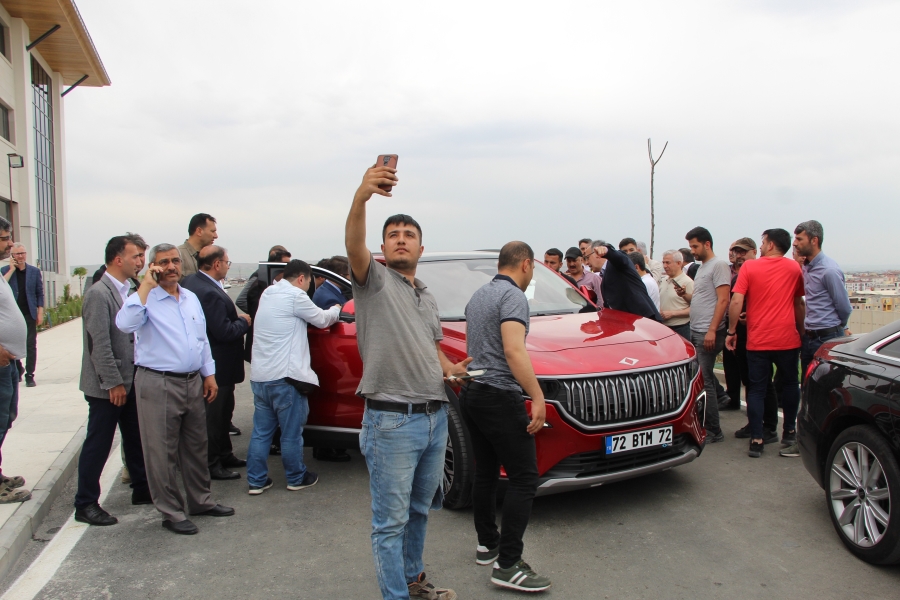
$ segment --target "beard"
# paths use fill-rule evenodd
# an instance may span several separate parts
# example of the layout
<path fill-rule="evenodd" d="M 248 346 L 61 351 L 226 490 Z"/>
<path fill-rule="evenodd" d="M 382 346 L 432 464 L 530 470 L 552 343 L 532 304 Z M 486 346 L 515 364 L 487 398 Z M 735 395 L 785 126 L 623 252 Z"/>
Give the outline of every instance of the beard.
<path fill-rule="evenodd" d="M 419 258 L 409 253 L 404 255 L 389 257 L 385 256 L 386 266 L 397 271 L 407 271 L 416 267 Z"/>
<path fill-rule="evenodd" d="M 9 259 L 11 251 L 11 248 L 7 248 L 4 252 L 0 252 L 0 260 L 5 260 Z"/>

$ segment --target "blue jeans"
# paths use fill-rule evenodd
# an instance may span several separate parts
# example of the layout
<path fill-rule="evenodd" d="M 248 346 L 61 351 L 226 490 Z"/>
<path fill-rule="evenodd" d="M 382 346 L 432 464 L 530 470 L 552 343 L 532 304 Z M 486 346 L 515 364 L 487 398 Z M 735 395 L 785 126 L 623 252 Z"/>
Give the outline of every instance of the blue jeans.
<path fill-rule="evenodd" d="M 778 391 L 783 410 L 783 432 L 795 431 L 796 419 L 800 398 L 798 372 L 799 347 L 791 350 L 747 351 L 748 380 L 747 397 L 747 406 L 748 418 L 751 429 L 751 439 L 763 439 L 763 413 L 767 387 L 772 378 L 773 364 L 781 374 L 781 385 Z"/>
<path fill-rule="evenodd" d="M 18 397 L 19 369 L 16 361 L 11 361 L 6 367 L 0 367 L 0 446 L 1 446 L 9 429 L 17 416 L 18 406 Z M 0 463 L 2 463 L 2 454 L 0 454 Z"/>
<path fill-rule="evenodd" d="M 807 369 L 815 354 L 824 343 L 833 339 L 846 336 L 845 332 L 842 330 L 838 332 L 819 338 L 813 338 L 806 335 L 802 335 L 802 344 L 800 352 L 801 370 L 801 377 L 805 377 Z M 801 379 L 801 384 L 804 383 Z"/>
<path fill-rule="evenodd" d="M 302 429 L 306 423 L 309 411 L 307 397 L 301 394 L 291 385 L 283 379 L 265 382 L 251 382 L 251 387 L 254 397 L 253 429 L 247 455 L 247 477 L 249 485 L 255 487 L 264 487 L 268 476 L 267 461 L 272 440 L 276 427 L 281 426 L 281 456 L 288 485 L 301 485 L 307 469 L 303 461 L 303 448 Z"/>
<path fill-rule="evenodd" d="M 365 457 L 370 476 L 370 490 L 372 501 L 372 544 L 376 574 L 383 598 L 387 600 L 409 600 L 407 584 L 415 581 L 424 568 L 422 559 L 429 509 L 439 510 L 443 498 L 441 487 L 448 432 L 446 406 L 433 413 L 408 414 L 366 409 L 360 434 L 360 448 Z"/>

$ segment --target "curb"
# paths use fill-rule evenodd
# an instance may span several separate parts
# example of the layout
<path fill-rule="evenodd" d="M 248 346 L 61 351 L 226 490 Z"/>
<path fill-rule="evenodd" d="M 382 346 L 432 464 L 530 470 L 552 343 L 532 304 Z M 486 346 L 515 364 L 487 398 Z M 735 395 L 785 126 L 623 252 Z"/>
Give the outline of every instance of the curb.
<path fill-rule="evenodd" d="M 6 577 L 21 555 L 48 513 L 53 503 L 57 499 L 76 468 L 78 459 L 86 432 L 86 421 L 46 472 L 32 489 L 32 498 L 21 504 L 0 530 L 0 579 Z"/>

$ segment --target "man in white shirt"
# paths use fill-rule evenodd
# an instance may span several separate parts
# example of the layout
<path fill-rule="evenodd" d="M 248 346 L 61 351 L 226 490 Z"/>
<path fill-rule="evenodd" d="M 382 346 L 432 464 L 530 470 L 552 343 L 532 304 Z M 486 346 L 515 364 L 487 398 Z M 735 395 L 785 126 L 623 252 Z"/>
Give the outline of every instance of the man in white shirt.
<path fill-rule="evenodd" d="M 316 474 L 307 470 L 303 460 L 302 430 L 309 413 L 307 395 L 318 386 L 318 376 L 311 370 L 307 330 L 307 323 L 319 328 L 328 327 L 338 321 L 341 305 L 337 304 L 324 311 L 315 305 L 307 294 L 312 278 L 312 271 L 308 263 L 292 259 L 286 266 L 281 280 L 265 289 L 261 297 L 255 319 L 251 369 L 251 386 L 254 396 L 253 432 L 247 454 L 247 476 L 250 495 L 258 495 L 273 485 L 273 480 L 268 477 L 267 458 L 276 427 L 281 426 L 281 454 L 289 491 L 297 491 L 313 485 L 319 480 Z"/>
<path fill-rule="evenodd" d="M 675 249 L 664 252 L 662 263 L 667 276 L 660 285 L 660 313 L 664 320 L 664 324 L 681 335 L 686 339 L 690 341 L 690 305 L 683 297 L 678 294 L 678 290 L 682 288 L 688 296 L 693 295 L 693 281 L 682 271 L 683 257 L 680 251 Z"/>
<path fill-rule="evenodd" d="M 634 265 L 637 272 L 645 286 L 649 297 L 656 308 L 658 312 L 660 308 L 660 292 L 658 284 L 651 274 L 647 270 L 644 256 L 639 252 L 632 252 L 627 255 Z"/>

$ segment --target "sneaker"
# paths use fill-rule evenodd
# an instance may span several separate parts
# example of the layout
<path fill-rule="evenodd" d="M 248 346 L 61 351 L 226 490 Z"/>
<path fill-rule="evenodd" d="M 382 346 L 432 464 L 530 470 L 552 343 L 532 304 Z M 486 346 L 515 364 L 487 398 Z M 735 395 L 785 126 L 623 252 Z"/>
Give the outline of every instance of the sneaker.
<path fill-rule="evenodd" d="M 234 436 L 239 436 L 242 434 L 241 430 L 232 423 L 231 423 L 229 427 L 229 435 Z"/>
<path fill-rule="evenodd" d="M 248 492 L 251 495 L 257 495 L 261 494 L 266 490 L 272 487 L 274 484 L 273 480 L 268 477 L 264 485 L 260 487 L 255 486 L 251 485 Z"/>
<path fill-rule="evenodd" d="M 528 592 L 536 592 L 545 590 L 551 587 L 551 582 L 548 578 L 537 575 L 528 564 L 521 560 L 508 569 L 501 569 L 498 562 L 494 564 L 491 578 L 491 582 L 501 587 Z"/>
<path fill-rule="evenodd" d="M 706 431 L 706 444 L 718 443 L 724 440 L 724 435 L 721 429 L 717 433 L 709 430 Z"/>
<path fill-rule="evenodd" d="M 770 444 L 778 441 L 778 435 L 776 431 L 764 428 L 763 433 L 764 444 Z M 749 423 L 742 428 L 734 432 L 735 437 L 741 439 L 749 439 L 751 436 L 750 427 Z"/>
<path fill-rule="evenodd" d="M 760 458 L 764 450 L 764 443 L 755 442 L 751 441 L 749 447 L 748 456 L 754 458 Z"/>
<path fill-rule="evenodd" d="M 25 379 L 26 387 L 32 388 L 31 387 L 36 387 L 36 384 L 33 376 L 25 375 Z"/>
<path fill-rule="evenodd" d="M 800 457 L 799 448 L 799 444 L 795 442 L 789 446 L 779 451 L 780 456 L 785 457 Z"/>
<path fill-rule="evenodd" d="M 491 549 L 481 545 L 478 545 L 476 551 L 476 564 L 484 566 L 489 565 L 496 561 L 499 555 L 499 546 Z"/>
<path fill-rule="evenodd" d="M 782 445 L 789 446 L 797 444 L 796 434 L 796 430 L 790 432 L 784 431 L 781 440 Z"/>
<path fill-rule="evenodd" d="M 296 491 L 313 486 L 318 482 L 318 478 L 317 474 L 307 470 L 305 474 L 301 483 L 292 485 L 291 483 L 286 486 L 289 491 Z"/>
<path fill-rule="evenodd" d="M 427 580 L 424 572 L 419 575 L 418 580 L 408 584 L 408 594 L 410 599 L 419 598 L 429 600 L 457 600 L 458 596 L 452 589 L 445 589 L 437 588 Z"/>

